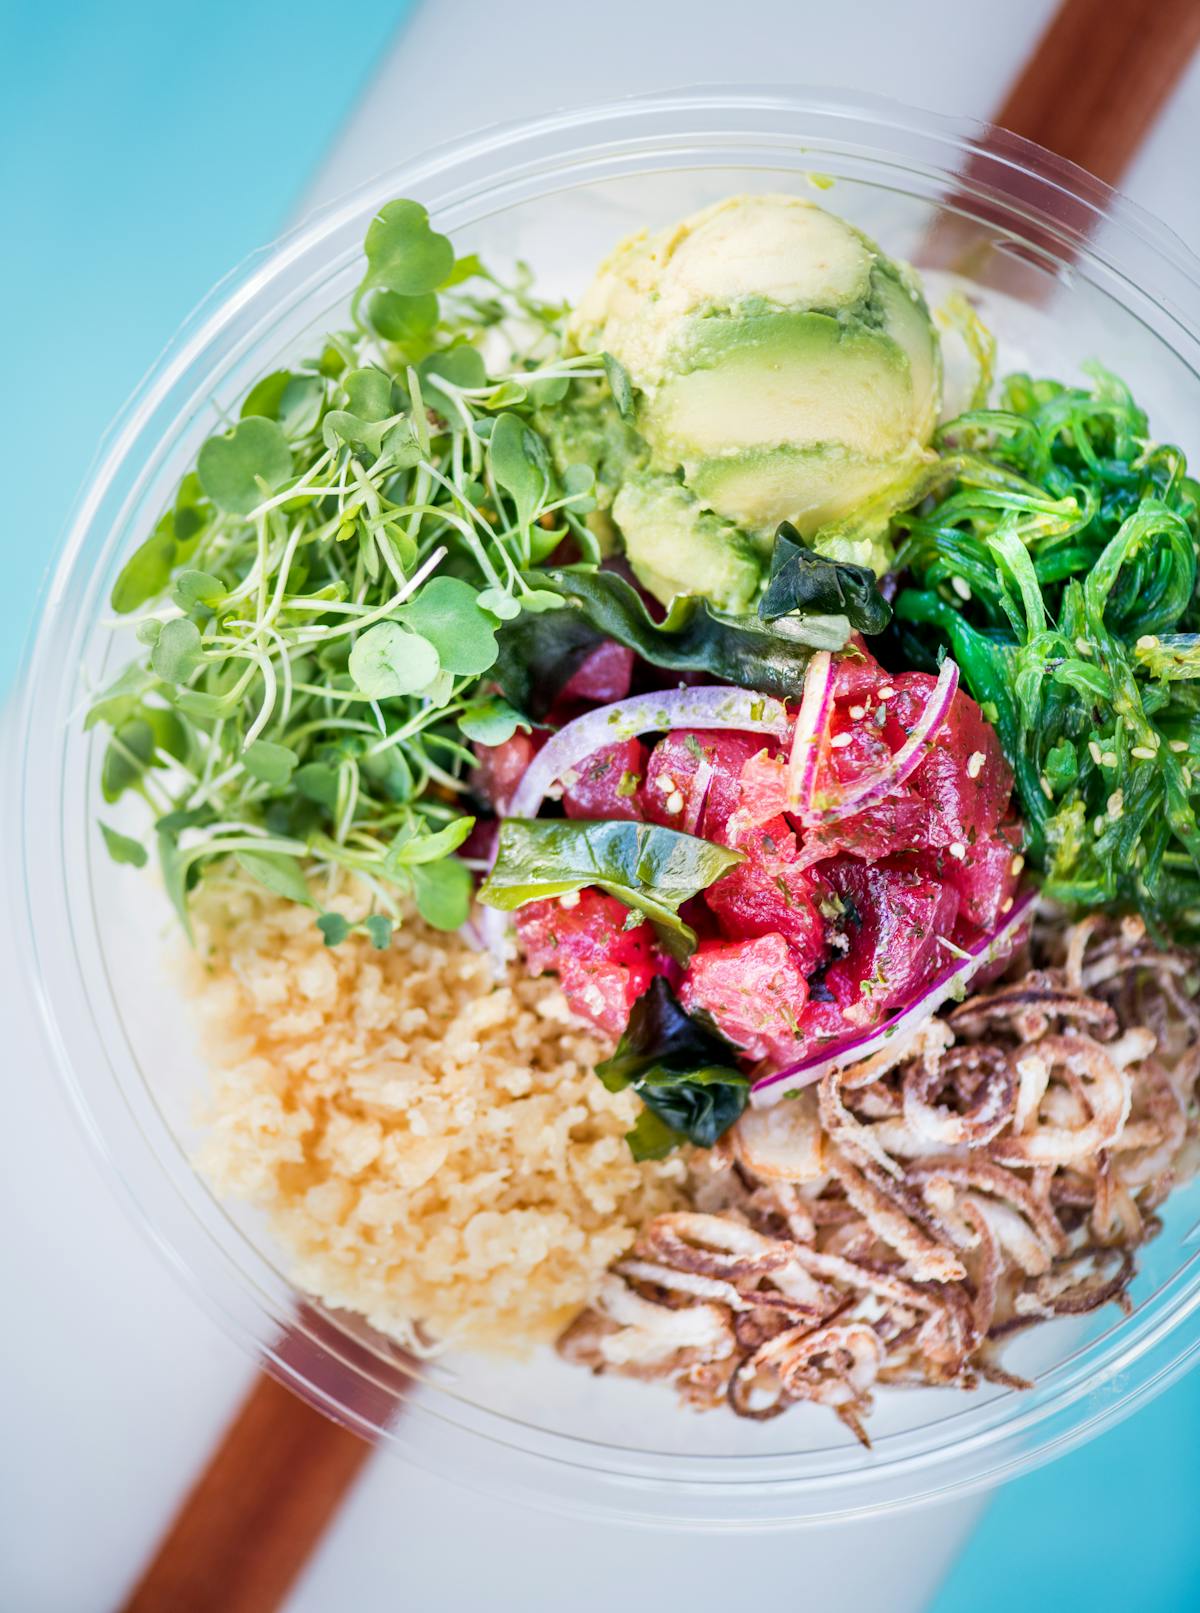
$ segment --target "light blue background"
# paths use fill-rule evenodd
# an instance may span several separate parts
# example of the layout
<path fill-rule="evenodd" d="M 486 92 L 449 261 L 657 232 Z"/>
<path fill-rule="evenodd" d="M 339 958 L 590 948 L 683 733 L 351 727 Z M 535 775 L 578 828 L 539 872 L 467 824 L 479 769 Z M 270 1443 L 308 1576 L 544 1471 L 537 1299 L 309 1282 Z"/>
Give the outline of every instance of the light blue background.
<path fill-rule="evenodd" d="M 355 0 L 349 5 L 287 0 L 0 0 L 0 310 L 0 427 L 6 450 L 1 499 L 4 597 L 0 629 L 0 694 L 12 680 L 37 585 L 58 542 L 77 489 L 109 422 L 188 312 L 217 280 L 286 223 L 310 177 L 409 7 L 405 0 Z"/>
<path fill-rule="evenodd" d="M 0 52 L 0 306 L 4 311 L 0 421 L 7 450 L 3 495 L 3 626 L 0 630 L 0 696 L 12 679 L 37 589 L 81 479 L 110 419 L 189 309 L 222 274 L 284 222 L 407 7 L 402 0 L 357 0 L 351 8 L 294 0 L 164 0 L 158 4 L 21 4 L 2 0 Z M 1086 1607 L 1093 1613 L 1190 1613 L 1199 1607 L 1200 1374 L 1196 1374 L 1117 1431 L 1001 1492 L 936 1602 L 935 1613 L 984 1613 Z"/>

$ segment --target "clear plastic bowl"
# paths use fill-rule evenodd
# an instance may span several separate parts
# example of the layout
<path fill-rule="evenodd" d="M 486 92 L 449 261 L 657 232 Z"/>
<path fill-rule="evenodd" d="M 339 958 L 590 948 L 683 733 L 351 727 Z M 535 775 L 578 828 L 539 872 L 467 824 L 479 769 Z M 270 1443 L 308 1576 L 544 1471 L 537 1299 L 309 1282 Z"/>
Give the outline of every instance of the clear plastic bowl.
<path fill-rule="evenodd" d="M 144 535 L 214 423 L 214 403 L 233 405 L 254 378 L 294 356 L 339 316 L 360 273 L 360 247 L 370 215 L 391 195 L 418 196 L 461 250 L 532 262 L 544 287 L 572 292 L 619 236 L 742 189 L 778 189 L 826 198 L 895 253 L 921 263 L 961 262 L 1010 359 L 1062 375 L 1094 355 L 1128 377 L 1161 432 L 1200 451 L 1200 265 L 1171 232 L 1081 172 L 1010 136 L 883 103 L 788 90 L 684 92 L 581 110 L 523 126 L 492 130 L 418 158 L 308 221 L 234 272 L 185 325 L 114 427 L 78 507 L 49 587 L 25 688 L 17 850 L 29 932 L 32 984 L 73 1100 L 134 1214 L 221 1324 L 298 1393 L 355 1430 L 456 1478 L 559 1508 L 646 1523 L 747 1529 L 859 1516 L 977 1489 L 1046 1460 L 1115 1422 L 1172 1381 L 1200 1352 L 1200 1197 L 1184 1188 L 1168 1207 L 1164 1231 L 1144 1252 L 1128 1320 L 1111 1311 L 1095 1319 L 1090 1334 L 1060 1322 L 1018 1341 L 1009 1359 L 1039 1372 L 1032 1392 L 898 1390 L 882 1393 L 868 1453 L 822 1410 L 802 1407 L 766 1425 L 680 1412 L 662 1386 L 593 1378 L 546 1353 L 529 1364 L 464 1357 L 419 1366 L 354 1319 L 304 1300 L 254 1212 L 217 1202 L 190 1163 L 204 1069 L 180 1030 L 185 1019 L 166 962 L 174 933 L 155 885 L 109 863 L 96 829 L 98 742 L 80 726 L 86 690 L 106 684 L 131 647 L 106 627 L 108 590 L 123 558 Z"/>

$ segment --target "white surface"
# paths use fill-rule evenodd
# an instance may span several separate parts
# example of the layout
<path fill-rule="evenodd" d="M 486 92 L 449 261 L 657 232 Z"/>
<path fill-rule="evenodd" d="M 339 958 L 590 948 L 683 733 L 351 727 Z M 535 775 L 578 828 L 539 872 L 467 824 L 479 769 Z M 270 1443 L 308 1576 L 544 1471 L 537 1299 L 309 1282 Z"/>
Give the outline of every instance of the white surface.
<path fill-rule="evenodd" d="M 1137 202 L 1169 223 L 1193 250 L 1200 250 L 1200 185 L 1196 182 L 1194 155 L 1200 131 L 1200 53 L 1196 54 L 1126 177 L 1122 188 Z"/>
<path fill-rule="evenodd" d="M 734 6 L 708 0 L 611 0 L 601 8 L 560 0 L 522 0 L 505 10 L 490 0 L 425 0 L 416 13 L 315 182 L 310 201 L 325 201 L 412 154 L 413 148 L 458 136 L 472 125 L 527 117 L 593 101 L 696 83 L 799 83 L 854 88 L 946 112 L 986 116 L 1054 8 L 1052 0 L 1006 0 L 1006 4 L 950 7 L 933 0 L 914 0 L 902 6 L 879 0 L 814 5 L 811 0 L 739 0 Z M 445 74 L 428 66 L 453 61 L 454 94 L 445 94 Z"/>
<path fill-rule="evenodd" d="M 41 1041 L 33 1004 L 19 991 L 18 923 L 0 922 L 0 998 L 6 1082 L 6 1129 L 0 1182 L 0 1223 L 3 1227 L 4 1326 L 0 1327 L 0 1375 L 5 1387 L 0 1425 L 0 1605 L 5 1613 L 79 1613 L 111 1606 L 169 1518 L 199 1459 L 252 1380 L 253 1366 L 204 1317 L 124 1214 L 61 1091 Z M 0 862 L 0 914 L 10 912 L 5 863 Z M 12 727 L 11 708 L 0 722 L 0 733 Z"/>
<path fill-rule="evenodd" d="M 0 1361 L 6 1389 L 0 1423 L 0 1608 L 18 1613 L 74 1613 L 113 1606 L 138 1569 L 249 1378 L 249 1366 L 175 1283 L 112 1198 L 77 1129 L 70 1123 L 34 1028 L 32 1008 L 14 988 L 17 926 L 0 921 L 0 1002 L 9 1094 L 0 1205 L 6 1236 Z M 730 8 L 699 0 L 610 0 L 603 8 L 530 0 L 503 9 L 486 0 L 429 0 L 402 37 L 314 186 L 310 200 L 323 200 L 425 145 L 476 124 L 611 95 L 688 82 L 771 79 L 849 85 L 951 112 L 988 113 L 1051 11 L 1050 0 L 952 8 L 927 0 L 818 7 L 795 0 L 740 0 L 732 28 Z M 377 1458 L 368 1470 L 289 1603 L 289 1613 L 394 1613 L 394 1609 L 522 1608 L 523 1613 L 681 1605 L 696 1613 L 765 1598 L 900 1613 L 922 1606 L 972 1519 L 971 1505 L 838 1532 L 739 1541 L 690 1537 L 682 1551 L 644 1534 L 532 1516 Z M 1194 149 L 1200 130 L 1200 61 L 1196 63 L 1128 181 L 1130 192 L 1200 243 L 1200 191 L 1175 154 Z"/>

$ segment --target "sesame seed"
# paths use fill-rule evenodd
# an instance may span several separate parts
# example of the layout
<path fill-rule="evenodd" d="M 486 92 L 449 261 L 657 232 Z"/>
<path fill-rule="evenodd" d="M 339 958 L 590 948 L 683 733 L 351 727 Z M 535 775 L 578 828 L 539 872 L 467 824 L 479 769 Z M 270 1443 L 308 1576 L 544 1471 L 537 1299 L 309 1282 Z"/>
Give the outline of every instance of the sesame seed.
<path fill-rule="evenodd" d="M 866 716 L 866 708 L 860 705 L 850 707 L 849 714 L 852 720 L 860 720 Z"/>
<path fill-rule="evenodd" d="M 562 894 L 559 898 L 559 903 L 560 907 L 570 910 L 578 906 L 580 902 L 580 893 L 577 891 Z"/>
<path fill-rule="evenodd" d="M 986 759 L 985 754 L 981 751 L 975 751 L 969 758 L 966 765 L 966 772 L 969 779 L 976 779 L 982 770 Z"/>
<path fill-rule="evenodd" d="M 670 794 L 676 791 L 677 787 L 675 782 L 672 777 L 660 774 L 656 781 L 656 785 L 663 793 Z"/>
<path fill-rule="evenodd" d="M 959 597 L 965 601 L 969 601 L 972 597 L 972 592 L 970 586 L 965 579 L 960 576 L 956 575 L 951 579 L 952 586 Z"/>
<path fill-rule="evenodd" d="M 1025 866 L 1025 860 L 1023 855 L 1019 853 L 1012 858 L 1010 866 L 1010 872 L 1014 877 L 1019 875 Z"/>
<path fill-rule="evenodd" d="M 1169 749 L 1174 753 L 1180 754 L 1188 751 L 1189 747 L 1187 741 L 1177 740 L 1173 740 L 1169 742 Z"/>
<path fill-rule="evenodd" d="M 877 699 L 882 702 L 887 700 L 895 695 L 894 687 L 889 685 L 885 685 L 877 691 Z"/>
<path fill-rule="evenodd" d="M 1123 791 L 1119 789 L 1111 794 L 1106 804 L 1106 810 L 1108 817 L 1114 820 L 1119 819 L 1123 812 Z"/>
<path fill-rule="evenodd" d="M 1131 748 L 1131 755 L 1139 759 L 1146 760 L 1154 760 L 1155 756 L 1155 752 L 1151 747 L 1139 745 Z"/>
<path fill-rule="evenodd" d="M 1180 772 L 1181 781 L 1186 789 L 1191 789 L 1193 780 L 1191 770 L 1186 767 L 1181 767 Z"/>
<path fill-rule="evenodd" d="M 1012 897 L 1008 897 L 1003 902 L 1000 910 L 1001 914 L 1006 914 L 1012 909 L 1014 902 Z"/>
<path fill-rule="evenodd" d="M 1106 826 L 1106 819 L 1102 816 L 1097 816 L 1093 822 L 1093 832 L 1097 837 L 1103 834 Z"/>
<path fill-rule="evenodd" d="M 1039 786 L 1047 800 L 1053 800 L 1053 791 L 1048 779 L 1044 774 L 1039 777 Z"/>
<path fill-rule="evenodd" d="M 1098 742 L 1093 740 L 1088 742 L 1088 749 L 1094 763 L 1098 766 L 1102 764 L 1102 751 Z"/>
<path fill-rule="evenodd" d="M 965 858 L 966 850 L 965 846 L 959 842 L 954 842 L 949 845 L 948 849 L 950 856 L 958 860 L 962 860 Z"/>
<path fill-rule="evenodd" d="M 1116 766 L 1118 761 L 1116 753 L 1112 751 L 1105 751 L 1101 759 L 1104 766 L 1110 768 Z"/>
<path fill-rule="evenodd" d="M 570 788 L 579 782 L 580 776 L 578 772 L 572 769 L 568 769 L 561 774 L 560 781 L 564 787 Z"/>
<path fill-rule="evenodd" d="M 1089 642 L 1081 637 L 1075 639 L 1075 647 L 1079 655 L 1085 658 L 1091 657 L 1094 653 L 1094 648 Z"/>
<path fill-rule="evenodd" d="M 684 799 L 682 794 L 677 788 L 668 797 L 666 803 L 666 810 L 673 815 L 682 812 L 684 804 Z"/>
<path fill-rule="evenodd" d="M 831 748 L 845 748 L 852 742 L 852 736 L 848 733 L 842 733 L 831 738 L 830 743 Z"/>
<path fill-rule="evenodd" d="M 1152 730 L 1146 742 L 1150 746 L 1156 751 L 1161 747 L 1161 735 Z"/>
<path fill-rule="evenodd" d="M 1159 647 L 1160 641 L 1156 635 L 1148 634 L 1140 637 L 1136 642 L 1136 648 L 1144 650 L 1152 650 Z"/>

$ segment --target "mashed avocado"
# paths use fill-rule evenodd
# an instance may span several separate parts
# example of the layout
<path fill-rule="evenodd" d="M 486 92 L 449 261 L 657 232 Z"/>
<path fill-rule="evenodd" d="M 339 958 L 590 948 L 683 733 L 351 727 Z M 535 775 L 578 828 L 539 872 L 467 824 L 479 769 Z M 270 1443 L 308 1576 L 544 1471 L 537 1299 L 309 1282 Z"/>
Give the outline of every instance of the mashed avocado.
<path fill-rule="evenodd" d="M 808 201 L 780 194 L 728 198 L 665 230 L 629 238 L 606 260 L 573 316 L 569 337 L 578 350 L 607 351 L 625 368 L 636 393 L 636 425 L 648 448 L 650 469 L 671 477 L 742 540 L 727 593 L 742 593 L 744 561 L 788 519 L 809 539 L 868 503 L 875 512 L 875 532 L 861 535 L 867 546 L 886 526 L 889 490 L 900 487 L 924 460 L 940 402 L 940 356 L 934 328 L 914 275 L 885 256 L 863 233 Z M 659 544 L 653 571 L 694 592 L 701 588 L 695 568 L 684 556 L 664 567 Z M 699 532 L 699 523 L 689 516 L 678 531 Z M 874 558 L 886 565 L 886 546 L 875 546 Z M 628 504 L 644 515 L 640 492 Z"/>
<path fill-rule="evenodd" d="M 686 592 L 704 594 L 717 608 L 736 613 L 749 609 L 761 581 L 763 558 L 737 528 L 706 509 L 678 480 L 664 475 L 640 474 L 629 477 L 616 495 L 611 513 L 621 532 L 630 565 L 643 586 L 664 602 Z"/>

